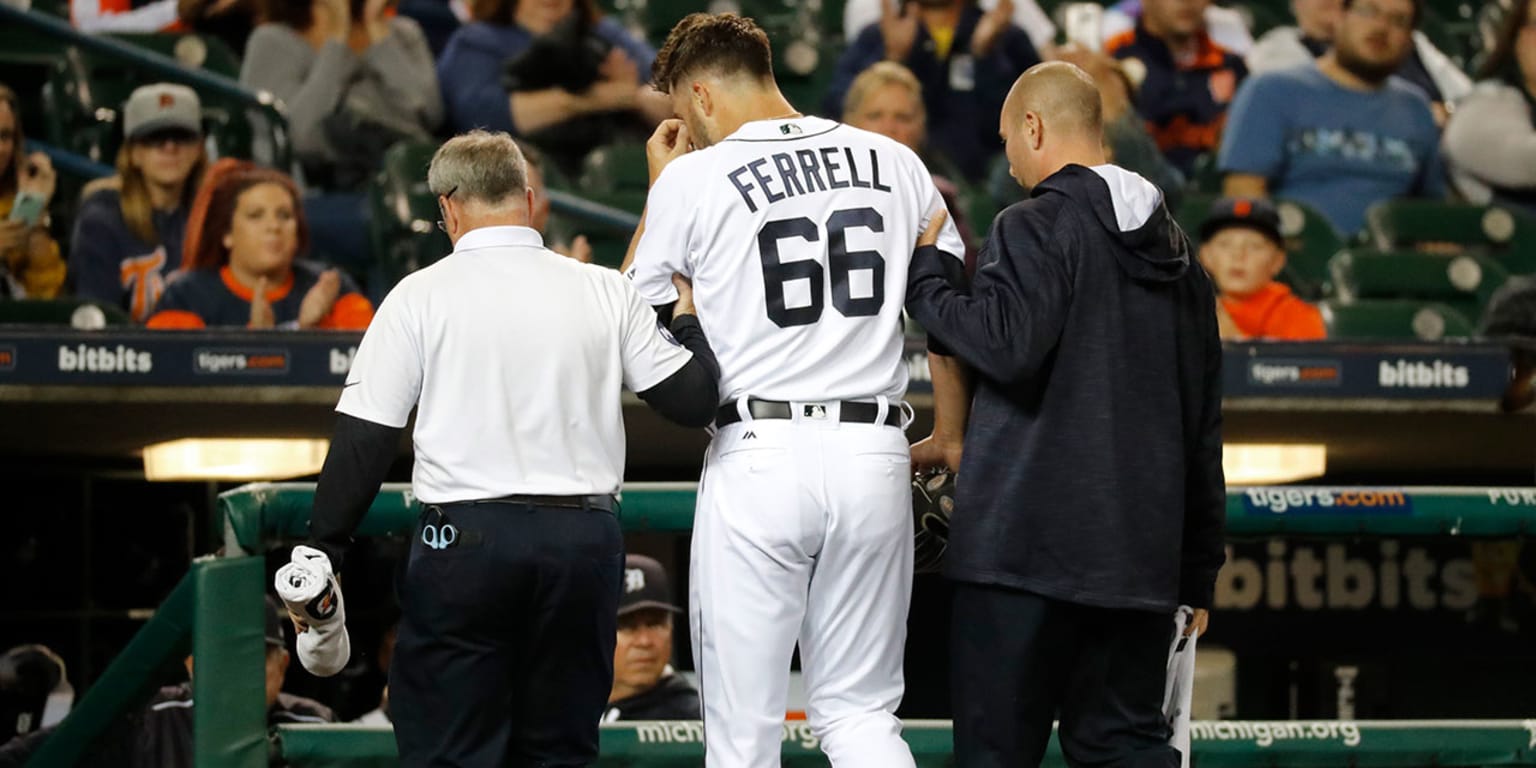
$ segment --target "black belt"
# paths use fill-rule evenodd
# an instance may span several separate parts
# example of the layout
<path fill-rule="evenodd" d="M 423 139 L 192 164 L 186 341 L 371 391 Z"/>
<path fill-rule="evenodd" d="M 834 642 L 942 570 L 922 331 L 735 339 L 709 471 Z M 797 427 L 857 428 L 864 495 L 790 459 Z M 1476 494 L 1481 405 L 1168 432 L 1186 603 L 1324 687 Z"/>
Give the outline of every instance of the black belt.
<path fill-rule="evenodd" d="M 840 401 L 838 422 L 876 424 L 879 407 L 877 403 L 854 401 Z M 753 419 L 794 419 L 793 404 L 784 402 L 748 399 L 747 410 Z M 719 407 L 715 420 L 716 427 L 721 427 L 741 421 L 737 401 L 731 401 Z M 826 418 L 825 405 L 804 402 L 800 406 L 802 419 L 809 419 Z M 902 407 L 898 402 L 889 406 L 884 420 L 880 423 L 888 426 L 901 427 Z"/>
<path fill-rule="evenodd" d="M 495 504 L 510 504 L 532 506 L 566 508 L 612 512 L 615 506 L 614 498 L 610 495 L 571 496 L 539 495 L 509 495 L 495 498 L 452 502 L 435 506 Z"/>

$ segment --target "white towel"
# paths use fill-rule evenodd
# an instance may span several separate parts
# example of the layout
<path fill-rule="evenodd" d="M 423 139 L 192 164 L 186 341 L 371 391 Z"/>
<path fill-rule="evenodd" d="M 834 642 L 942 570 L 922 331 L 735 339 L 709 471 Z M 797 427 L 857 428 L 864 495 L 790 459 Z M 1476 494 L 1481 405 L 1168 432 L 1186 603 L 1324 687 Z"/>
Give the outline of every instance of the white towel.
<path fill-rule="evenodd" d="M 300 545 L 293 549 L 291 561 L 276 572 L 275 589 L 290 612 L 298 616 L 308 627 L 298 635 L 296 646 L 301 664 L 311 673 L 325 678 L 334 675 L 346 666 L 350 657 L 350 641 L 345 625 L 345 613 L 342 593 L 327 555 L 311 547 Z"/>
<path fill-rule="evenodd" d="M 1175 635 L 1169 651 L 1163 713 L 1171 728 L 1170 744 L 1181 753 L 1181 768 L 1190 768 L 1190 723 L 1195 666 L 1197 636 L 1193 635 L 1186 637 L 1184 631 L 1193 617 L 1193 610 L 1187 606 L 1180 606 L 1175 615 Z"/>

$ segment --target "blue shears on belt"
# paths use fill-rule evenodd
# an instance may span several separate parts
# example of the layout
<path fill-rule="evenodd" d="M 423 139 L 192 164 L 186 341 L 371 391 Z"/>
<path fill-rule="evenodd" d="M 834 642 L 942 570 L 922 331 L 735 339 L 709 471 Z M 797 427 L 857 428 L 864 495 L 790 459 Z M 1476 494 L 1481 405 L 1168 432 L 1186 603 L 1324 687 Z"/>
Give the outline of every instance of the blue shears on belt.
<path fill-rule="evenodd" d="M 443 550 L 453 545 L 458 537 L 458 529 L 450 523 L 445 523 L 440 526 L 428 524 L 423 527 L 422 538 L 423 543 L 428 547 L 435 550 Z"/>

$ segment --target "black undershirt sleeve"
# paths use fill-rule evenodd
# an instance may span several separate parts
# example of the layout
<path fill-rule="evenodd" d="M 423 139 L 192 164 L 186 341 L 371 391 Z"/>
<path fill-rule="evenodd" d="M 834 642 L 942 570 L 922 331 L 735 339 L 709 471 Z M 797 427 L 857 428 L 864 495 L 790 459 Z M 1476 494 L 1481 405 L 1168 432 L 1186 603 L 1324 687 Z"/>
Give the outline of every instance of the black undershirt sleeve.
<path fill-rule="evenodd" d="M 390 427 L 344 414 L 338 414 L 334 435 L 316 487 L 310 525 L 310 545 L 325 552 L 329 557 L 335 570 L 340 571 L 354 532 L 377 495 L 395 456 L 403 428 Z"/>
<path fill-rule="evenodd" d="M 684 426 L 701 428 L 709 425 L 713 420 L 719 400 L 719 365 L 696 317 L 692 315 L 680 315 L 670 319 L 670 330 L 674 338 L 694 355 L 680 370 L 658 384 L 637 394 L 645 402 L 668 419 Z M 668 305 L 665 310 L 670 317 L 672 307 Z"/>

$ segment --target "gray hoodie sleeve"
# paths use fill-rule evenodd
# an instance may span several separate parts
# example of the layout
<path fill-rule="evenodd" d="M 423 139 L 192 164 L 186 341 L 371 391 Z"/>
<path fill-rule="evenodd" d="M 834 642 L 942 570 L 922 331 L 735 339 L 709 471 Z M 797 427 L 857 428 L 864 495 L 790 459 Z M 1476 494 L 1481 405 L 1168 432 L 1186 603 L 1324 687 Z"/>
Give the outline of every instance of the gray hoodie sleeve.
<path fill-rule="evenodd" d="M 424 34 L 415 20 L 398 16 L 390 21 L 391 33 L 383 40 L 370 47 L 362 58 L 370 76 L 387 95 L 391 104 L 397 106 L 428 132 L 434 132 L 443 122 L 444 110 L 431 51 Z"/>
<path fill-rule="evenodd" d="M 344 44 L 328 40 L 317 54 L 299 34 L 282 24 L 268 23 L 258 27 L 249 39 L 242 64 L 240 82 L 253 89 L 269 91 L 283 102 L 295 149 L 301 158 L 324 161 L 335 154 L 325 135 L 322 121 L 336 110 L 361 62 Z"/>
<path fill-rule="evenodd" d="M 1536 189 L 1536 126 L 1532 122 L 1530 109 L 1521 93 L 1512 86 L 1490 82 L 1481 84 L 1459 104 L 1445 131 L 1443 151 L 1449 163 L 1457 174 L 1465 174 L 1486 185 L 1499 188 Z"/>

